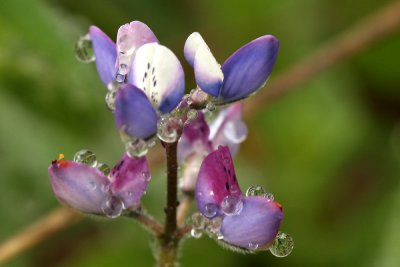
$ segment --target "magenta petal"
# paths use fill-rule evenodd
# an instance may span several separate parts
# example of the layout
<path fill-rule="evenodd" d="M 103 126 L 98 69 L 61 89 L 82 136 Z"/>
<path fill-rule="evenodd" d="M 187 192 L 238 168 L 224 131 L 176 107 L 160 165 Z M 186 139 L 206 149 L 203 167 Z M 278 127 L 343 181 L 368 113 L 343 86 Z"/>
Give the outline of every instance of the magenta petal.
<path fill-rule="evenodd" d="M 212 143 L 212 147 L 215 149 L 221 145 L 224 146 L 228 146 L 232 155 L 235 156 L 240 144 L 246 139 L 247 135 L 247 127 L 242 119 L 243 110 L 243 106 L 242 102 L 236 102 L 221 110 L 216 119 L 211 123 L 210 128 L 210 139 Z"/>
<path fill-rule="evenodd" d="M 273 242 L 278 232 L 283 216 L 281 205 L 278 203 L 262 197 L 245 197 L 243 200 L 243 207 L 239 215 L 231 216 L 224 216 L 222 221 L 221 232 L 224 238 L 224 241 L 235 246 L 247 249 L 252 249 L 256 248 L 261 249 L 267 249 L 269 245 Z"/>
<path fill-rule="evenodd" d="M 269 35 L 265 35 L 254 40 L 245 45 L 232 54 L 224 63 L 222 66 L 222 70 L 224 75 L 224 82 L 220 92 L 219 99 L 225 102 L 232 102 L 246 97 L 251 94 L 264 85 L 273 69 L 277 57 L 279 45 L 279 41 L 273 36 Z"/>
<path fill-rule="evenodd" d="M 110 196 L 108 189 L 109 182 L 106 176 L 102 172 L 95 168 L 82 164 L 71 161 L 63 160 L 59 160 L 54 162 L 53 162 L 49 169 L 50 180 L 53 188 L 54 193 L 58 200 L 67 205 L 84 213 L 99 214 L 103 214 L 102 208 L 102 204 L 105 199 Z"/>
<path fill-rule="evenodd" d="M 149 182 L 151 177 L 149 171 L 147 161 L 145 157 L 137 158 L 132 158 L 125 154 L 122 159 L 113 169 L 110 174 L 111 184 L 111 191 L 113 195 L 119 197 L 123 202 L 125 208 L 133 208 L 139 204 L 141 198 L 145 193 Z"/>
<path fill-rule="evenodd" d="M 195 195 L 199 211 L 207 217 L 212 217 L 208 211 L 206 206 L 212 205 L 219 208 L 222 201 L 227 195 L 242 196 L 236 177 L 232 159 L 228 148 L 221 146 L 215 151 L 209 154 L 204 160 L 200 168 L 195 190 Z"/>
<path fill-rule="evenodd" d="M 211 148 L 209 140 L 209 135 L 210 131 L 207 122 L 205 121 L 204 114 L 198 110 L 196 119 L 187 122 L 187 123 L 184 127 L 183 132 L 179 140 L 178 145 L 178 160 L 181 161 L 185 160 L 188 156 L 194 153 L 198 152 L 198 150 L 205 151 L 211 151 Z"/>
<path fill-rule="evenodd" d="M 91 26 L 89 29 L 89 33 L 92 41 L 93 49 L 95 57 L 95 61 L 98 73 L 103 83 L 107 86 L 114 80 L 117 72 L 115 66 L 117 55 L 116 47 L 113 41 L 103 32 L 99 28 L 95 26 Z"/>

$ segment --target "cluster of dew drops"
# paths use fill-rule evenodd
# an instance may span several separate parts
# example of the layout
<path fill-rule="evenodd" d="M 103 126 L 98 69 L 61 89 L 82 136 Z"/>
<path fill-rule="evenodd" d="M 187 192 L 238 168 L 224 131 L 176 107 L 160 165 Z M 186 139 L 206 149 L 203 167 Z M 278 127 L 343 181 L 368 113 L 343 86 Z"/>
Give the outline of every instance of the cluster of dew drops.
<path fill-rule="evenodd" d="M 192 227 L 191 234 L 192 238 L 200 238 L 205 233 L 218 240 L 223 241 L 224 237 L 220 230 L 221 230 L 221 226 L 222 220 L 220 216 L 215 217 L 218 211 L 218 205 L 209 203 L 204 206 L 204 215 L 197 213 L 193 214 L 191 218 L 191 223 Z M 292 252 L 294 245 L 293 239 L 289 234 L 279 231 L 274 241 L 269 248 L 269 250 L 275 257 L 286 257 Z M 239 215 L 243 207 L 242 199 L 238 196 L 228 195 L 222 201 L 220 205 L 221 207 L 221 211 L 227 216 L 232 216 Z M 261 196 L 271 201 L 275 200 L 273 194 L 265 191 L 263 187 L 259 185 L 255 185 L 248 188 L 246 192 L 246 196 Z M 255 251 L 259 248 L 259 244 L 255 242 L 249 242 L 248 247 L 248 251 Z"/>
<path fill-rule="evenodd" d="M 218 211 L 218 206 L 214 204 L 206 204 L 204 208 L 204 216 L 199 213 L 194 213 L 191 218 L 192 229 L 191 236 L 195 238 L 200 238 L 204 232 L 222 242 L 224 238 L 220 231 L 222 222 L 221 216 L 214 217 Z M 176 142 L 179 137 L 178 131 L 183 127 L 183 122 L 179 114 L 180 110 L 175 111 L 178 115 L 172 114 L 160 115 L 157 136 L 161 141 L 168 143 Z M 120 63 L 116 75 L 115 80 L 107 86 L 108 91 L 105 98 L 106 105 L 110 111 L 114 112 L 115 108 L 115 100 L 120 84 L 125 82 L 128 71 L 126 60 L 128 51 L 119 51 L 119 59 Z M 149 140 L 135 139 L 125 136 L 123 139 L 125 143 L 125 149 L 128 155 L 132 157 L 140 157 L 146 155 L 149 149 L 155 145 L 156 139 L 154 138 Z M 286 257 L 292 252 L 294 244 L 293 238 L 288 234 L 283 232 L 279 232 L 269 249 L 272 254 L 277 257 Z M 92 42 L 88 33 L 79 39 L 75 46 L 75 54 L 78 60 L 85 63 L 89 63 L 95 61 Z M 75 154 L 74 161 L 86 164 L 97 168 L 107 176 L 109 175 L 111 170 L 109 166 L 103 163 L 98 163 L 95 154 L 88 150 L 81 150 Z M 240 197 L 229 195 L 221 201 L 221 211 L 228 216 L 234 216 L 240 214 L 243 207 L 243 203 Z M 115 218 L 120 216 L 124 208 L 123 202 L 118 197 L 111 197 L 106 200 L 102 206 L 103 211 L 109 218 Z M 256 185 L 248 188 L 246 192 L 246 196 L 261 196 L 273 201 L 274 197 L 272 193 L 267 193 L 261 185 Z M 188 122 L 197 118 L 197 110 L 190 109 L 185 111 Z M 211 116 L 212 112 L 216 110 L 214 103 L 208 102 L 206 106 L 206 116 Z M 248 250 L 253 251 L 257 250 L 260 245 L 255 242 L 248 243 Z M 236 131 L 228 131 L 232 133 Z"/>

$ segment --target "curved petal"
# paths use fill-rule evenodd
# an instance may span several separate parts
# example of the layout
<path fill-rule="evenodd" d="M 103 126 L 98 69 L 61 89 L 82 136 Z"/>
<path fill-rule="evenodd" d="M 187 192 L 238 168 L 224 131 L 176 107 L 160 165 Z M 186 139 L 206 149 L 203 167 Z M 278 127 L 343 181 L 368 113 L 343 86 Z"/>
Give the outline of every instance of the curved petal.
<path fill-rule="evenodd" d="M 204 114 L 198 110 L 196 119 L 192 120 L 185 124 L 183 131 L 178 143 L 178 151 L 177 149 L 178 156 L 178 161 L 181 162 L 187 158 L 190 155 L 197 152 L 205 150 L 206 151 L 211 151 L 211 148 L 209 140 L 209 135 L 210 131 L 207 122 L 205 121 Z"/>
<path fill-rule="evenodd" d="M 163 113 L 168 113 L 178 105 L 184 94 L 184 73 L 181 65 L 179 61 L 172 51 L 165 47 L 156 43 L 142 45 L 137 51 L 132 64 L 132 70 L 129 75 L 129 82 L 144 91 L 154 106 L 158 108 Z"/>
<path fill-rule="evenodd" d="M 265 35 L 254 40 L 239 49 L 230 56 L 223 64 L 222 69 L 224 76 L 224 82 L 218 98 L 224 102 L 232 102 L 246 97 L 251 94 L 264 85 L 268 78 L 272 70 L 276 60 L 279 46 L 279 41 L 273 36 L 269 35 Z"/>
<path fill-rule="evenodd" d="M 193 67 L 194 65 L 195 56 L 197 51 L 199 47 L 207 48 L 208 50 L 208 47 L 201 35 L 197 32 L 193 32 L 187 39 L 184 46 L 184 54 L 185 58 L 189 64 Z"/>
<path fill-rule="evenodd" d="M 225 216 L 223 217 L 220 231 L 224 238 L 224 241 L 238 247 L 254 250 L 255 249 L 267 249 L 269 245 L 273 242 L 278 232 L 280 224 L 283 218 L 282 206 L 278 203 L 262 197 L 245 197 L 243 200 L 243 207 L 239 215 L 231 216 Z"/>
<path fill-rule="evenodd" d="M 195 195 L 199 211 L 207 217 L 213 217 L 218 214 L 218 212 L 212 216 L 209 216 L 210 212 L 207 212 L 207 206 L 211 205 L 219 208 L 222 201 L 227 195 L 238 196 L 242 196 L 236 177 L 231 156 L 228 148 L 221 146 L 215 151 L 209 154 L 204 160 L 200 168 L 195 190 Z"/>
<path fill-rule="evenodd" d="M 159 42 L 155 35 L 147 25 L 139 21 L 133 21 L 121 26 L 118 31 L 117 36 L 117 47 L 119 52 L 125 54 L 133 54 L 134 51 L 141 46 L 147 43 Z"/>
<path fill-rule="evenodd" d="M 243 104 L 240 102 L 236 102 L 221 110 L 216 119 L 211 123 L 210 128 L 210 139 L 212 143 L 212 146 L 214 149 L 221 145 L 229 147 L 232 157 L 236 154 L 239 147 L 240 143 L 244 141 L 247 136 L 247 127 L 242 119 L 243 109 Z"/>
<path fill-rule="evenodd" d="M 195 79 L 198 87 L 207 93 L 211 95 L 216 97 L 219 95 L 221 87 L 223 83 L 224 75 L 221 69 L 221 67 L 218 63 L 215 58 L 210 51 L 208 47 L 199 47 L 197 50 L 194 61 L 194 67 Z"/>
<path fill-rule="evenodd" d="M 157 133 L 157 114 L 147 97 L 141 90 L 132 85 L 126 84 L 121 86 L 116 95 L 115 108 L 115 120 L 116 126 L 122 134 L 132 137 L 143 139 L 148 139 Z"/>
<path fill-rule="evenodd" d="M 74 162 L 65 160 L 59 160 L 53 162 L 49 168 L 50 179 L 54 193 L 58 200 L 67 205 L 84 213 L 99 214 L 103 214 L 102 208 L 102 204 L 105 199 L 111 195 L 108 189 L 109 182 L 106 176 L 102 172 L 97 169 L 84 164 Z"/>
<path fill-rule="evenodd" d="M 139 21 L 134 21 L 123 25 L 119 29 L 117 35 L 117 47 L 119 55 L 118 56 L 118 64 L 120 67 L 124 63 L 129 69 L 131 64 L 131 58 L 135 52 L 137 48 L 147 43 L 159 42 L 155 35 L 147 25 Z"/>
<path fill-rule="evenodd" d="M 106 86 L 115 80 L 116 73 L 115 62 L 116 64 L 117 54 L 116 47 L 113 41 L 103 32 L 99 28 L 95 26 L 91 26 L 89 29 L 89 34 L 92 41 L 93 48 L 97 70 L 101 80 Z"/>
<path fill-rule="evenodd" d="M 131 208 L 137 206 L 140 202 L 141 197 L 145 194 L 147 186 L 151 178 L 146 158 L 145 157 L 137 158 L 132 158 L 125 154 L 122 159 L 113 169 L 110 174 L 111 184 L 111 190 L 114 196 L 119 197 L 123 202 L 125 208 Z"/>

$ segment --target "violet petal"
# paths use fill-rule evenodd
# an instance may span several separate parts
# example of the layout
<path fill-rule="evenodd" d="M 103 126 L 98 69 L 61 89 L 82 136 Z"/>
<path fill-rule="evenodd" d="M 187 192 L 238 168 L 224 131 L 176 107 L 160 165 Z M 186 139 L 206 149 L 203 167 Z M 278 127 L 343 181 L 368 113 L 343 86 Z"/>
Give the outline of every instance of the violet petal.
<path fill-rule="evenodd" d="M 206 205 L 212 204 L 213 205 L 219 207 L 222 201 L 227 195 L 242 196 L 237 180 L 231 156 L 228 148 L 221 146 L 217 150 L 212 152 L 204 159 L 200 168 L 195 190 L 195 196 L 199 210 L 202 214 L 206 213 L 205 209 Z"/>
<path fill-rule="evenodd" d="M 254 249 L 255 246 L 260 250 L 267 249 L 269 245 L 273 242 L 278 232 L 280 224 L 283 218 L 283 212 L 280 204 L 263 197 L 246 197 L 242 199 L 243 203 L 243 207 L 239 215 L 231 216 L 224 216 L 222 221 L 221 232 L 224 238 L 224 241 L 238 247 L 249 249 Z"/>
<path fill-rule="evenodd" d="M 65 160 L 59 160 L 53 162 L 49 169 L 50 180 L 53 188 L 54 193 L 57 199 L 63 203 L 75 209 L 85 213 L 98 214 L 103 214 L 102 208 L 102 204 L 105 199 L 111 195 L 108 189 L 109 182 L 106 176 L 102 172 L 97 169 L 84 164 L 74 162 Z"/>
<path fill-rule="evenodd" d="M 264 85 L 273 69 L 277 56 L 279 46 L 279 42 L 273 35 L 265 35 L 254 40 L 245 45 L 232 54 L 224 63 L 222 66 L 222 70 L 224 75 L 224 82 L 220 92 L 219 99 L 225 102 L 232 102 L 246 97 L 251 94 Z"/>
<path fill-rule="evenodd" d="M 157 113 L 143 91 L 130 84 L 126 84 L 121 86 L 117 93 L 115 104 L 115 117 L 116 127 L 120 130 L 121 134 L 142 139 L 147 139 L 155 135 L 157 131 Z"/>
<path fill-rule="evenodd" d="M 107 86 L 115 79 L 116 73 L 115 62 L 116 64 L 117 54 L 116 47 L 113 41 L 103 32 L 99 28 L 95 26 L 90 26 L 89 31 L 90 37 L 92 41 L 93 48 L 97 70 L 101 80 Z"/>
<path fill-rule="evenodd" d="M 122 159 L 113 169 L 110 174 L 111 184 L 111 190 L 114 196 L 119 197 L 123 202 L 125 208 L 131 208 L 137 206 L 140 202 L 141 197 L 145 194 L 147 187 L 151 177 L 148 167 L 147 161 L 145 157 L 137 158 L 132 158 L 125 154 Z"/>

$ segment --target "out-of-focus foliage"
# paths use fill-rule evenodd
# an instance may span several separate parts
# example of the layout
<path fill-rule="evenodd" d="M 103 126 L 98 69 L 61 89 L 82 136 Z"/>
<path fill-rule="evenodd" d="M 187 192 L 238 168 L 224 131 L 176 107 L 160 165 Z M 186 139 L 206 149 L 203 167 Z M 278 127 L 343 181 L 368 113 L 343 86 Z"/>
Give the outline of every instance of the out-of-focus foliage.
<path fill-rule="evenodd" d="M 281 42 L 280 54 L 272 77 L 315 49 L 388 1 L 366 0 L 345 1 L 290 0 L 274 1 L 255 0 L 191 1 L 144 1 L 1 0 L 0 8 L 0 240 L 4 239 L 59 205 L 52 194 L 47 175 L 47 166 L 61 151 L 70 159 L 80 148 L 89 148 L 95 151 L 100 160 L 112 164 L 118 160 L 122 150 L 111 114 L 106 110 L 104 102 L 105 90 L 97 76 L 94 65 L 81 64 L 74 59 L 73 50 L 75 40 L 86 32 L 89 25 L 96 24 L 114 38 L 119 25 L 134 20 L 141 20 L 150 26 L 162 42 L 175 52 L 185 66 L 187 85 L 194 86 L 192 71 L 183 59 L 183 43 L 192 31 L 200 31 L 220 62 L 241 45 L 260 35 L 269 33 L 277 36 Z M 400 33 L 326 72 L 295 91 L 260 110 L 248 121 L 250 135 L 235 162 L 241 187 L 264 184 L 284 206 L 285 217 L 282 229 L 295 238 L 295 250 L 288 258 L 279 259 L 266 252 L 247 257 L 224 250 L 206 237 L 199 240 L 188 239 L 184 243 L 181 260 L 182 266 L 400 266 L 400 220 L 400 75 Z M 7 266 L 153 266 L 147 233 L 134 222 L 122 219 L 114 221 L 87 219 L 11 261 Z M 165 195 L 163 171 L 159 170 L 154 176 L 145 199 L 146 206 L 161 218 Z"/>

